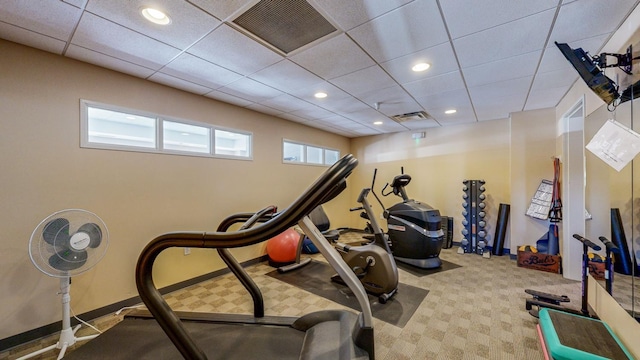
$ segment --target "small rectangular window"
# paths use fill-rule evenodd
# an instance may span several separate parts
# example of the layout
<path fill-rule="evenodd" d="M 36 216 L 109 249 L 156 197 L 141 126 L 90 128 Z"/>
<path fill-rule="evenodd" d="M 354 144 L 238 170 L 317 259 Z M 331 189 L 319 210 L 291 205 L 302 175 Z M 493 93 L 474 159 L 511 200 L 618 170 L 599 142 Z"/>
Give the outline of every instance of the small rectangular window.
<path fill-rule="evenodd" d="M 251 146 L 251 135 L 247 134 L 217 129 L 215 131 L 215 155 L 221 155 L 243 157 L 252 157 Z"/>
<path fill-rule="evenodd" d="M 166 153 L 204 157 L 221 157 L 248 160 L 252 159 L 252 134 L 248 132 L 238 131 L 231 129 L 221 129 L 213 125 L 186 120 L 172 119 L 168 117 L 142 111 L 126 109 L 104 104 L 100 104 L 85 100 L 81 100 L 81 120 L 80 124 L 81 132 L 81 147 L 157 153 Z"/>
<path fill-rule="evenodd" d="M 283 162 L 288 163 L 308 164 L 319 165 L 333 165 L 339 158 L 341 153 L 337 150 L 329 149 L 317 146 L 294 142 L 287 140 L 283 140 Z"/>
<path fill-rule="evenodd" d="M 168 150 L 202 153 L 208 154 L 210 152 L 210 129 L 205 127 L 170 121 L 163 121 L 163 149 Z"/>
<path fill-rule="evenodd" d="M 324 164 L 328 165 L 332 165 L 336 162 L 337 162 L 340 156 L 340 152 L 336 150 L 325 149 L 325 157 Z"/>
<path fill-rule="evenodd" d="M 155 118 L 133 114 L 103 109 L 95 107 L 89 107 L 87 113 L 87 140 L 89 143 L 148 148 L 156 148 L 156 122 Z"/>
<path fill-rule="evenodd" d="M 323 164 L 323 149 L 321 148 L 311 146 L 307 146 L 306 148 L 307 150 L 306 155 L 307 153 L 307 162 L 313 164 Z"/>
<path fill-rule="evenodd" d="M 285 141 L 283 144 L 283 160 L 286 162 L 298 162 L 302 163 L 305 162 L 304 151 L 304 145 Z"/>

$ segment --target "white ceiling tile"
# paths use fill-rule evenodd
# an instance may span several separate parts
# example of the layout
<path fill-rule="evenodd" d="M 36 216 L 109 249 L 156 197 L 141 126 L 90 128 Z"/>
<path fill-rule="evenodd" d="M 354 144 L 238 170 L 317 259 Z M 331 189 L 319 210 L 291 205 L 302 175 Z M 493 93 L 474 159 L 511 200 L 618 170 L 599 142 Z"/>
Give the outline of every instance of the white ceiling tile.
<path fill-rule="evenodd" d="M 183 53 L 160 70 L 161 72 L 184 80 L 202 85 L 212 89 L 216 89 L 239 79 L 243 76 L 219 66 L 211 63 L 189 54 Z"/>
<path fill-rule="evenodd" d="M 66 42 L 49 36 L 44 35 L 12 25 L 0 21 L 0 37 L 10 41 L 57 54 L 62 54 L 66 44 Z"/>
<path fill-rule="evenodd" d="M 534 74 L 538 65 L 542 51 L 540 50 L 512 57 L 505 58 L 475 66 L 463 68 L 464 79 L 468 87 L 478 86 L 490 83 L 497 82 L 529 76 Z"/>
<path fill-rule="evenodd" d="M 158 69 L 175 57 L 181 52 L 177 49 L 169 46 L 121 26 L 91 14 L 85 13 L 82 18 L 72 40 L 73 44 L 123 60 L 149 68 Z"/>
<path fill-rule="evenodd" d="M 473 108 L 470 103 L 466 104 L 462 103 L 456 106 L 456 113 L 452 114 L 445 114 L 444 112 L 447 108 L 439 108 L 430 113 L 438 122 L 443 125 L 447 125 L 467 123 L 476 122 L 477 120 L 475 112 Z"/>
<path fill-rule="evenodd" d="M 566 94 L 570 86 L 554 88 L 548 88 L 541 90 L 532 90 L 528 97 L 525 105 L 524 110 L 531 110 L 554 107 L 558 104 L 560 99 Z"/>
<path fill-rule="evenodd" d="M 86 1 L 84 0 L 61 0 L 64 2 L 76 7 L 81 8 L 84 6 Z"/>
<path fill-rule="evenodd" d="M 308 102 L 290 95 L 291 94 L 282 93 L 282 94 L 272 98 L 262 101 L 261 104 L 268 106 L 272 108 L 279 109 L 285 112 L 290 112 L 300 110 L 308 106 Z"/>
<path fill-rule="evenodd" d="M 523 77 L 525 78 L 516 79 L 469 88 L 471 99 L 479 121 L 496 119 L 508 117 L 509 112 L 522 111 L 525 102 L 526 96 L 531 84 L 533 77 Z"/>
<path fill-rule="evenodd" d="M 281 110 L 273 108 L 260 104 L 255 103 L 248 106 L 246 106 L 246 108 L 262 113 L 277 116 L 285 112 Z"/>
<path fill-rule="evenodd" d="M 440 0 L 440 4 L 450 33 L 453 39 L 457 38 L 502 24 L 523 18 L 548 9 L 556 8 L 559 0 L 516 1 L 510 0 L 486 0 L 482 1 L 481 6 L 470 6 L 469 0 Z"/>
<path fill-rule="evenodd" d="M 407 93 L 399 86 L 373 91 L 359 96 L 359 99 L 363 101 L 364 103 L 373 105 L 378 102 L 379 106 L 378 111 L 389 116 L 423 110 L 422 107 Z"/>
<path fill-rule="evenodd" d="M 351 37 L 368 53 L 380 63 L 449 41 L 436 1 L 414 1 L 361 25 L 348 32 Z M 429 36 L 416 36 L 422 33 Z"/>
<path fill-rule="evenodd" d="M 289 60 L 284 60 L 259 71 L 249 76 L 250 78 L 285 92 L 290 92 L 301 88 L 310 87 L 323 81 L 322 79 L 312 73 Z"/>
<path fill-rule="evenodd" d="M 221 101 L 238 106 L 243 107 L 253 104 L 253 102 L 229 94 L 214 90 L 204 95 L 207 97 Z"/>
<path fill-rule="evenodd" d="M 291 95 L 317 105 L 329 103 L 334 101 L 351 97 L 350 95 L 329 82 L 323 81 L 308 87 L 301 88 L 289 92 Z M 319 99 L 314 96 L 319 92 L 323 92 L 327 94 L 327 97 Z"/>
<path fill-rule="evenodd" d="M 483 102 L 486 101 L 494 101 L 499 102 L 504 98 L 515 95 L 522 96 L 529 90 L 533 77 L 529 76 L 524 78 L 515 79 L 468 88 L 473 102 L 479 101 Z"/>
<path fill-rule="evenodd" d="M 315 3 L 330 17 L 338 24 L 341 29 L 346 31 L 386 13 L 413 0 L 352 0 L 348 1 L 340 0 L 322 0 Z"/>
<path fill-rule="evenodd" d="M 66 56 L 89 63 L 97 65 L 120 72 L 138 77 L 146 78 L 153 74 L 155 71 L 151 69 L 124 61 L 101 53 L 90 50 L 74 45 L 70 45 L 65 54 Z"/>
<path fill-rule="evenodd" d="M 9 24 L 47 36 L 60 40 L 67 41 L 79 20 L 81 12 L 78 8 L 60 1 L 3 1 L 0 11 L 0 21 Z M 4 38 L 3 32 L 0 36 Z"/>
<path fill-rule="evenodd" d="M 368 136 L 381 134 L 382 132 L 378 130 L 364 127 L 365 128 L 358 129 L 354 129 L 353 132 L 354 132 L 358 135 L 356 136 Z"/>
<path fill-rule="evenodd" d="M 163 26 L 152 23 L 144 18 L 141 13 L 141 9 L 150 4 L 148 0 L 111 0 L 107 1 L 89 1 L 86 7 L 87 11 L 139 33 L 172 46 L 183 48 L 189 46 L 219 25 L 220 21 L 186 1 L 158 0 L 153 1 L 153 7 L 166 13 L 171 19 L 171 23 Z"/>
<path fill-rule="evenodd" d="M 427 96 L 416 97 L 416 99 L 430 115 L 439 120 L 444 115 L 444 111 L 452 109 L 460 110 L 467 108 L 472 109 L 471 102 L 465 88 L 461 89 L 450 91 L 444 91 L 439 93 L 435 93 Z"/>
<path fill-rule="evenodd" d="M 405 84 L 403 86 L 414 98 L 418 99 L 429 95 L 440 94 L 454 90 L 464 89 L 465 85 L 459 71 L 456 71 L 428 78 Z"/>
<path fill-rule="evenodd" d="M 569 43 L 584 39 L 602 35 L 606 35 L 618 28 L 622 21 L 629 11 L 630 5 L 635 4 L 636 0 L 610 0 L 606 1 L 592 0 L 580 0 L 563 5 L 560 10 L 551 35 L 551 42 L 555 41 Z"/>
<path fill-rule="evenodd" d="M 334 132 L 335 128 L 325 123 L 320 120 L 316 120 L 318 121 L 310 121 L 303 124 L 307 126 L 330 132 Z"/>
<path fill-rule="evenodd" d="M 392 79 L 381 67 L 376 65 L 331 80 L 329 81 L 345 91 L 355 96 L 374 90 L 378 90 L 398 85 L 397 82 Z"/>
<path fill-rule="evenodd" d="M 379 120 L 382 121 L 388 118 L 386 115 L 374 109 L 370 108 L 360 110 L 349 113 L 343 114 L 342 115 L 348 118 L 353 121 L 357 122 L 361 124 L 366 124 L 373 127 L 372 123 Z"/>
<path fill-rule="evenodd" d="M 253 80 L 248 78 L 242 78 L 217 90 L 219 90 L 228 94 L 233 95 L 248 100 L 259 103 L 271 98 L 273 98 L 282 94 L 282 92 L 278 90 Z"/>
<path fill-rule="evenodd" d="M 394 132 L 398 132 L 405 131 L 409 130 L 409 128 L 388 118 L 384 119 L 381 124 L 377 125 L 374 125 L 376 129 L 381 131 L 385 133 Z"/>
<path fill-rule="evenodd" d="M 458 65 L 450 43 L 448 42 L 407 55 L 382 63 L 381 66 L 397 81 L 402 84 L 447 73 L 458 70 Z M 413 66 L 421 62 L 425 62 L 431 65 L 427 70 L 420 72 L 411 71 Z"/>
<path fill-rule="evenodd" d="M 308 119 L 307 119 L 291 113 L 285 113 L 278 115 L 278 117 L 291 121 L 299 123 L 305 123 L 309 121 Z"/>
<path fill-rule="evenodd" d="M 309 120 L 315 120 L 324 118 L 336 115 L 329 111 L 315 105 L 307 103 L 306 105 L 302 103 L 302 108 L 294 111 L 289 112 L 290 114 Z"/>
<path fill-rule="evenodd" d="M 351 130 L 358 131 L 362 129 L 374 129 L 375 125 L 371 124 L 372 125 L 366 125 L 361 123 L 353 122 L 348 122 L 335 126 L 345 129 Z"/>
<path fill-rule="evenodd" d="M 566 88 L 573 84 L 578 77 L 578 73 L 575 71 L 558 70 L 554 71 L 536 74 L 531 89 L 533 91 L 549 89 L 561 87 Z"/>
<path fill-rule="evenodd" d="M 270 49 L 244 35 L 226 24 L 223 24 L 198 42 L 188 49 L 188 52 L 206 60 L 241 74 L 248 75 L 281 61 L 283 57 Z"/>
<path fill-rule="evenodd" d="M 232 15 L 236 16 L 236 12 L 240 10 L 246 11 L 247 6 L 258 1 L 255 0 L 226 0 L 222 1 L 200 0 L 187 0 L 196 5 L 205 11 L 222 20 L 226 20 Z"/>
<path fill-rule="evenodd" d="M 182 90 L 202 95 L 209 93 L 212 89 L 193 83 L 162 73 L 156 73 L 147 79 L 164 85 L 165 85 Z"/>
<path fill-rule="evenodd" d="M 370 105 L 364 103 L 358 99 L 353 97 L 347 97 L 349 98 L 336 99 L 332 99 L 329 101 L 322 104 L 318 104 L 318 106 L 338 114 L 344 115 L 363 110 L 367 109 L 371 109 Z"/>
<path fill-rule="evenodd" d="M 289 59 L 325 79 L 330 79 L 372 66 L 374 62 L 364 51 L 345 34 L 341 34 L 333 37 L 295 55 Z M 327 61 L 327 59 L 332 59 L 332 61 Z"/>
<path fill-rule="evenodd" d="M 550 26 L 554 18 L 555 10 L 548 10 L 543 12 L 463 37 L 454 40 L 454 47 L 462 68 L 466 68 L 543 49 L 548 36 Z"/>
<path fill-rule="evenodd" d="M 457 117 L 438 121 L 441 125 L 442 126 L 450 126 L 457 125 L 474 123 L 478 122 L 475 118 L 475 116 L 470 116 L 468 117 Z"/>
<path fill-rule="evenodd" d="M 353 121 L 345 117 L 338 115 L 333 115 L 328 117 L 327 117 L 320 120 L 321 121 L 328 124 L 335 125 L 339 125 L 345 123 Z"/>

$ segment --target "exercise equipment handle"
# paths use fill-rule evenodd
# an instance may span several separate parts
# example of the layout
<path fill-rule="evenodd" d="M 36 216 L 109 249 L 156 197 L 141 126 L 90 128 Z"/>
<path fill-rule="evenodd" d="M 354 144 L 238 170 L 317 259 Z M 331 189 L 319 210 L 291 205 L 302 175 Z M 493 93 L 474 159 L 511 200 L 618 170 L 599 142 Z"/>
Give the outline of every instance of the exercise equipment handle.
<path fill-rule="evenodd" d="M 573 237 L 581 242 L 585 245 L 589 247 L 590 247 L 596 251 L 602 250 L 600 246 L 585 238 L 578 234 L 573 234 Z"/>
<path fill-rule="evenodd" d="M 620 249 L 611 241 L 605 237 L 604 236 L 600 236 L 599 239 L 605 246 L 607 253 L 613 253 L 618 254 L 620 253 Z"/>

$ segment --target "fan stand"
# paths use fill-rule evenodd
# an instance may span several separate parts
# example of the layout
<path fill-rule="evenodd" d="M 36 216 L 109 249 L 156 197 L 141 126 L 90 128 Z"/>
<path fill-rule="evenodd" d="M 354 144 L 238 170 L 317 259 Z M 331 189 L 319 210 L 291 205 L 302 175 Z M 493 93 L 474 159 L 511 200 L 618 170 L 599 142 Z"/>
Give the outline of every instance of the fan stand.
<path fill-rule="evenodd" d="M 99 334 L 80 337 L 76 337 L 75 334 L 82 325 L 78 325 L 72 329 L 70 319 L 70 297 L 69 293 L 70 287 L 70 277 L 62 277 L 60 280 L 60 293 L 62 296 L 62 311 L 63 315 L 62 320 L 62 328 L 59 341 L 55 344 L 21 357 L 15 360 L 22 360 L 31 358 L 54 349 L 61 349 L 61 350 L 57 358 L 59 360 L 63 358 L 68 347 L 74 345 L 76 342 L 81 341 L 90 340 L 96 338 Z"/>

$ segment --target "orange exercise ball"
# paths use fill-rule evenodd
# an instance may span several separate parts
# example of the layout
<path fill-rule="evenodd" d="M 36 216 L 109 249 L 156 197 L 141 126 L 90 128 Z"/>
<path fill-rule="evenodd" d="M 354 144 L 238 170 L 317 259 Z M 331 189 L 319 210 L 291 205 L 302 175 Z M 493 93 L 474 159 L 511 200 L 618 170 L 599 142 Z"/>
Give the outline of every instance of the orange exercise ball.
<path fill-rule="evenodd" d="M 295 262 L 298 244 L 301 239 L 301 235 L 291 227 L 280 234 L 268 240 L 266 248 L 270 263 L 274 263 L 277 266 L 284 264 Z"/>

